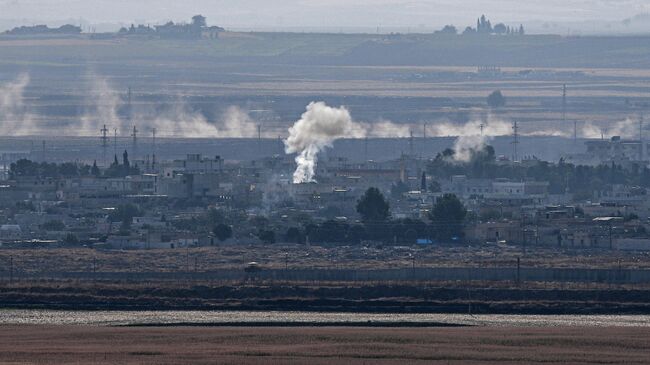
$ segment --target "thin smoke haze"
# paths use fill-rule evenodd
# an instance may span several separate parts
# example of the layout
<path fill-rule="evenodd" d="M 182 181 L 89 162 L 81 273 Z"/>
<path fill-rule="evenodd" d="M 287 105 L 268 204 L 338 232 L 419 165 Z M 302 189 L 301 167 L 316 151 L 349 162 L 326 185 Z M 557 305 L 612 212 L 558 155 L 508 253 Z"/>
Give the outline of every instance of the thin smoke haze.
<path fill-rule="evenodd" d="M 17 136 L 28 135 L 34 133 L 34 118 L 33 114 L 29 112 L 24 102 L 24 96 L 25 90 L 30 80 L 29 74 L 21 74 L 14 80 L 0 85 L 0 132 L 2 135 Z"/>
<path fill-rule="evenodd" d="M 116 129 L 120 135 L 128 134 L 135 124 L 141 130 L 146 131 L 156 128 L 160 136 L 187 138 L 251 138 L 257 136 L 257 124 L 246 111 L 236 106 L 230 106 L 222 114 L 219 120 L 213 123 L 207 120 L 203 113 L 192 111 L 186 103 L 179 101 L 168 107 L 161 110 L 151 110 L 134 108 L 131 116 L 126 118 L 120 115 L 120 110 L 125 104 L 124 97 L 113 87 L 109 79 L 96 75 L 90 75 L 88 79 L 85 108 L 82 116 L 76 121 L 59 128 L 59 135 L 74 136 L 96 136 L 105 125 L 110 131 Z M 31 80 L 29 74 L 21 74 L 14 80 L 0 85 L 0 135 L 11 136 L 46 135 L 50 132 L 47 126 L 38 124 L 36 115 L 30 112 L 24 100 L 25 90 Z"/>

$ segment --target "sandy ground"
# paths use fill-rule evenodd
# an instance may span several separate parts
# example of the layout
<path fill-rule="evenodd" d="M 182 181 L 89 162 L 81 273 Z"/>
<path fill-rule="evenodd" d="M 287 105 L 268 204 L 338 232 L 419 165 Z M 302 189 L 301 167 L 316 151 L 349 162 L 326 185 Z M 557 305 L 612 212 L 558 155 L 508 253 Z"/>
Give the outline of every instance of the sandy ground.
<path fill-rule="evenodd" d="M 441 364 L 513 364 L 546 363 L 579 364 L 646 364 L 650 358 L 650 328 L 577 328 L 573 327 L 519 328 L 468 327 L 460 328 L 312 328 L 152 327 L 140 328 L 77 326 L 0 326 L 0 363 L 5 364 L 298 364 L 410 364 L 414 363 Z"/>

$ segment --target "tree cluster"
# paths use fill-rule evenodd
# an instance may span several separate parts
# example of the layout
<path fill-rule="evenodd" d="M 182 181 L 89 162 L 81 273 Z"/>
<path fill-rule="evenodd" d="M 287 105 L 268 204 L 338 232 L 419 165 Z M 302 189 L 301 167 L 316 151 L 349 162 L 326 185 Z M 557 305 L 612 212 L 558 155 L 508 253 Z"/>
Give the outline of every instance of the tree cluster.
<path fill-rule="evenodd" d="M 500 90 L 494 90 L 487 98 L 487 104 L 492 108 L 499 108 L 505 106 L 506 102 L 506 98 L 505 98 Z"/>
<path fill-rule="evenodd" d="M 36 162 L 26 159 L 21 159 L 10 165 L 9 176 L 13 179 L 21 177 L 29 177 L 52 178 L 86 176 L 91 174 L 91 167 L 87 165 L 67 162 L 59 164 L 43 162 Z"/>
<path fill-rule="evenodd" d="M 139 167 L 131 165 L 128 156 L 128 152 L 125 150 L 122 157 L 122 164 L 120 164 L 118 160 L 117 155 L 114 156 L 114 161 L 104 173 L 104 176 L 109 177 L 123 177 L 131 175 L 136 175 L 140 174 Z M 96 167 L 95 163 L 92 168 L 93 172 Z"/>
<path fill-rule="evenodd" d="M 369 241 L 387 243 L 415 243 L 416 239 L 421 238 L 435 239 L 446 242 L 462 237 L 467 211 L 458 198 L 452 194 L 445 195 L 436 202 L 429 216 L 430 223 L 415 219 L 389 219 L 390 215 L 389 206 L 380 191 L 375 188 L 369 188 L 364 195 L 358 202 L 357 209 L 362 218 L 362 223 L 349 224 L 347 221 L 329 220 L 321 224 L 310 223 L 302 227 L 291 227 L 286 231 L 285 238 L 286 242 L 303 243 L 308 239 L 312 243 L 347 244 L 358 244 L 364 241 Z"/>
<path fill-rule="evenodd" d="M 518 25 L 520 27 L 510 26 L 503 23 L 499 23 L 493 26 L 490 20 L 483 15 L 477 19 L 476 27 L 467 26 L 462 33 L 463 35 L 480 34 L 515 35 L 524 35 L 525 31 L 523 25 Z M 457 28 L 453 25 L 446 25 L 441 30 L 434 32 L 437 34 L 457 34 L 458 32 Z"/>
<path fill-rule="evenodd" d="M 204 29 L 207 29 L 218 32 L 224 31 L 225 29 L 216 26 L 210 27 L 207 26 L 206 18 L 201 15 L 194 15 L 192 19 L 191 23 L 175 23 L 170 21 L 162 25 L 152 27 L 148 25 L 141 25 L 135 26 L 133 23 L 129 28 L 123 27 L 119 30 L 119 34 L 124 35 L 155 35 L 164 38 L 184 38 L 191 39 L 200 38 Z"/>
<path fill-rule="evenodd" d="M 522 164 L 501 164 L 496 161 L 494 150 L 491 146 L 487 146 L 482 149 L 474 152 L 472 158 L 467 162 L 460 162 L 453 160 L 454 151 L 450 149 L 444 151 L 428 162 L 427 167 L 428 174 L 442 178 L 449 178 L 455 175 L 465 175 L 470 178 L 484 178 L 488 179 L 505 178 L 517 181 L 529 180 L 549 182 L 549 193 L 558 194 L 569 192 L 584 199 L 592 198 L 594 192 L 610 190 L 613 184 L 620 184 L 650 188 L 650 168 L 633 163 L 629 169 L 613 163 L 595 166 L 577 165 L 569 163 L 562 159 L 557 163 L 536 160 L 532 163 Z"/>

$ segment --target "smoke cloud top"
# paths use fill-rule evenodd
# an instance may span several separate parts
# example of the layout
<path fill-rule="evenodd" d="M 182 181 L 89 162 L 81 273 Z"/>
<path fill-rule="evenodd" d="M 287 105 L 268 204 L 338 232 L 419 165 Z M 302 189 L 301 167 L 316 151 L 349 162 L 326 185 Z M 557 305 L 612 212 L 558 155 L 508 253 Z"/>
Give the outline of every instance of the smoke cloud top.
<path fill-rule="evenodd" d="M 312 102 L 306 108 L 300 119 L 289 130 L 289 137 L 284 141 L 286 154 L 297 153 L 295 160 L 297 164 L 293 177 L 293 183 L 300 183 L 313 182 L 318 153 L 324 148 L 331 145 L 335 140 L 346 137 L 351 138 L 363 138 L 367 132 L 363 125 L 353 121 L 348 110 L 344 107 L 335 108 L 327 106 L 324 102 Z"/>

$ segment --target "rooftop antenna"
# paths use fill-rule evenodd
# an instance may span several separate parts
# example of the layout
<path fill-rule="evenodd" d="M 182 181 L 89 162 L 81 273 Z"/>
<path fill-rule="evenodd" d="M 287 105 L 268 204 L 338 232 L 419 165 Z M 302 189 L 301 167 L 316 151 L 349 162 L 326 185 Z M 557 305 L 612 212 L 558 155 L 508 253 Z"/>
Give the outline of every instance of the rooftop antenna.
<path fill-rule="evenodd" d="M 482 122 L 479 126 L 480 130 L 480 134 L 482 138 L 483 137 L 484 129 L 485 126 Z"/>
<path fill-rule="evenodd" d="M 117 157 L 117 128 L 114 128 L 114 153 Z"/>
<path fill-rule="evenodd" d="M 101 134 L 101 143 L 103 151 L 103 166 L 106 166 L 106 154 L 108 146 L 108 130 L 105 124 L 104 124 L 102 129 L 100 130 Z"/>
<path fill-rule="evenodd" d="M 518 135 L 518 130 L 519 128 L 517 124 L 517 121 L 514 121 L 513 128 L 513 136 L 514 138 L 512 143 L 513 145 L 513 162 L 516 162 L 518 157 L 517 154 L 517 145 L 519 144 Z"/>

